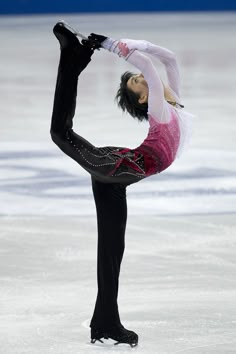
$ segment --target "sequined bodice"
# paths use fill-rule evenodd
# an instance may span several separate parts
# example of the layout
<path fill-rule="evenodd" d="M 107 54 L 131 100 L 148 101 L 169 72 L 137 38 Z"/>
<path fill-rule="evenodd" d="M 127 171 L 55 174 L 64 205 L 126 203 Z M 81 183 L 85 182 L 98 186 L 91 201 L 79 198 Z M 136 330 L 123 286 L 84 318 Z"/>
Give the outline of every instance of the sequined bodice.
<path fill-rule="evenodd" d="M 160 123 L 150 116 L 149 117 L 149 122 L 150 126 L 149 131 L 147 137 L 141 145 L 142 146 L 147 146 L 152 147 L 153 151 L 157 158 L 161 161 L 161 167 L 159 173 L 168 167 L 174 161 L 179 146 L 180 140 L 180 131 L 177 116 L 174 110 L 171 114 L 171 120 L 167 123 Z"/>

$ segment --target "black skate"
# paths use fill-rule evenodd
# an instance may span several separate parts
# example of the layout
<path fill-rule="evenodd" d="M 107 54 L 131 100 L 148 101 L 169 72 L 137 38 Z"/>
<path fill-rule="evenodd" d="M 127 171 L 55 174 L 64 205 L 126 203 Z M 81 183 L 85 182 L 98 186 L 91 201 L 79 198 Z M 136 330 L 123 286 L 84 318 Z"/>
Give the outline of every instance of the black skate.
<path fill-rule="evenodd" d="M 54 26 L 53 31 L 60 44 L 62 50 L 63 49 L 71 47 L 81 46 L 81 45 L 78 39 L 73 31 L 65 22 L 61 21 Z"/>
<path fill-rule="evenodd" d="M 76 30 L 72 27 L 66 22 L 63 20 L 61 20 L 57 23 L 62 25 L 66 28 L 74 35 L 77 37 L 78 37 L 84 40 L 88 40 L 88 38 L 84 35 Z"/>
<path fill-rule="evenodd" d="M 80 42 L 85 46 L 89 47 L 90 49 L 95 50 L 95 49 L 100 50 L 101 45 L 97 43 L 97 42 L 90 38 L 90 39 L 81 33 L 76 30 L 67 23 L 65 21 L 61 20 L 61 21 L 57 23 L 55 27 L 58 25 L 59 26 L 64 28 L 71 33 L 74 37 L 78 37 L 83 40 Z"/>
<path fill-rule="evenodd" d="M 109 330 L 105 331 L 99 329 L 91 328 L 91 343 L 93 343 L 94 344 L 97 340 L 102 343 L 104 343 L 101 339 L 101 338 L 108 339 L 110 338 L 116 341 L 118 341 L 114 344 L 117 345 L 121 343 L 125 343 L 128 344 L 132 347 L 134 347 L 138 345 L 138 335 L 134 332 L 126 329 L 122 326 L 118 327 L 116 327 Z"/>
<path fill-rule="evenodd" d="M 61 71 L 65 65 L 66 66 L 70 65 L 71 69 L 78 74 L 82 72 L 86 67 L 90 61 L 91 57 L 94 52 L 94 48 L 80 43 L 80 42 L 73 30 L 65 22 L 61 21 L 54 26 L 53 31 L 54 34 L 58 40 L 60 44 L 61 51 L 63 54 L 61 57 L 60 65 Z"/>

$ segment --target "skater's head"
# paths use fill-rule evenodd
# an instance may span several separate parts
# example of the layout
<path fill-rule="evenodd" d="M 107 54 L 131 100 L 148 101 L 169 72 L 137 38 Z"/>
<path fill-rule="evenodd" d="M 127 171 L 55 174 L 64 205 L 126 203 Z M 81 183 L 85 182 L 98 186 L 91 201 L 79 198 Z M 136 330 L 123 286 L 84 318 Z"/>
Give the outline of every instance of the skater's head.
<path fill-rule="evenodd" d="M 141 121 L 148 120 L 147 109 L 148 111 L 148 87 L 147 83 L 142 74 L 136 74 L 126 71 L 121 77 L 121 81 L 119 89 L 117 93 L 116 98 L 118 105 L 123 111 L 127 111 L 132 117 L 136 118 Z"/>

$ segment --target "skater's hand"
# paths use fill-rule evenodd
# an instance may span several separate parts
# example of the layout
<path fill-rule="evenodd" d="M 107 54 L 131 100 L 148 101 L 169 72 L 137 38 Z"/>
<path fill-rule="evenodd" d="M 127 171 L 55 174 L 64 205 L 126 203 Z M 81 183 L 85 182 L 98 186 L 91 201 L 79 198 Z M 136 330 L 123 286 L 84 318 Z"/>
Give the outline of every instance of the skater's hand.
<path fill-rule="evenodd" d="M 99 43 L 93 42 L 92 41 L 83 39 L 81 42 L 83 45 L 84 46 L 94 51 L 95 49 L 100 50 L 101 46 Z"/>
<path fill-rule="evenodd" d="M 97 46 L 96 49 L 101 48 L 101 43 L 108 38 L 105 36 L 93 33 L 91 33 L 88 37 L 88 38 L 91 42 L 92 44 L 92 42 Z"/>

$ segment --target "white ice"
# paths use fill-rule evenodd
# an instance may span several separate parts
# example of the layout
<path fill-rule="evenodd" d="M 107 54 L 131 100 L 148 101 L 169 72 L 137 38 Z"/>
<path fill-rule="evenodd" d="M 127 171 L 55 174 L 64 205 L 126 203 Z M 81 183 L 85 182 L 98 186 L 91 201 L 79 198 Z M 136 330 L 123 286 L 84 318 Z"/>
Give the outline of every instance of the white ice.
<path fill-rule="evenodd" d="M 236 77 L 236 13 L 173 14 L 146 14 L 10 17 L 0 17 L 0 222 L 0 354 L 61 354 L 128 353 L 132 350 L 141 353 L 159 354 L 172 353 L 217 354 L 236 353 L 236 196 L 236 134 L 235 111 Z M 139 334 L 139 346 L 135 349 L 123 346 L 89 344 L 89 321 L 92 315 L 96 294 L 96 221 L 89 176 L 73 161 L 63 155 L 50 139 L 49 132 L 54 90 L 59 56 L 59 46 L 52 33 L 53 24 L 62 17 L 84 33 L 96 32 L 119 38 L 146 39 L 175 51 L 180 64 L 182 77 L 182 100 L 187 110 L 196 115 L 192 143 L 188 151 L 167 170 L 128 188 L 128 202 L 129 214 L 126 237 L 126 248 L 120 279 L 119 307 L 123 324 Z M 108 52 L 98 51 L 79 81 L 77 109 L 74 125 L 74 130 L 97 146 L 113 145 L 135 147 L 145 138 L 149 126 L 138 123 L 128 116 L 122 115 L 113 101 L 121 73 L 133 68 Z M 156 63 L 165 80 L 163 68 Z"/>

